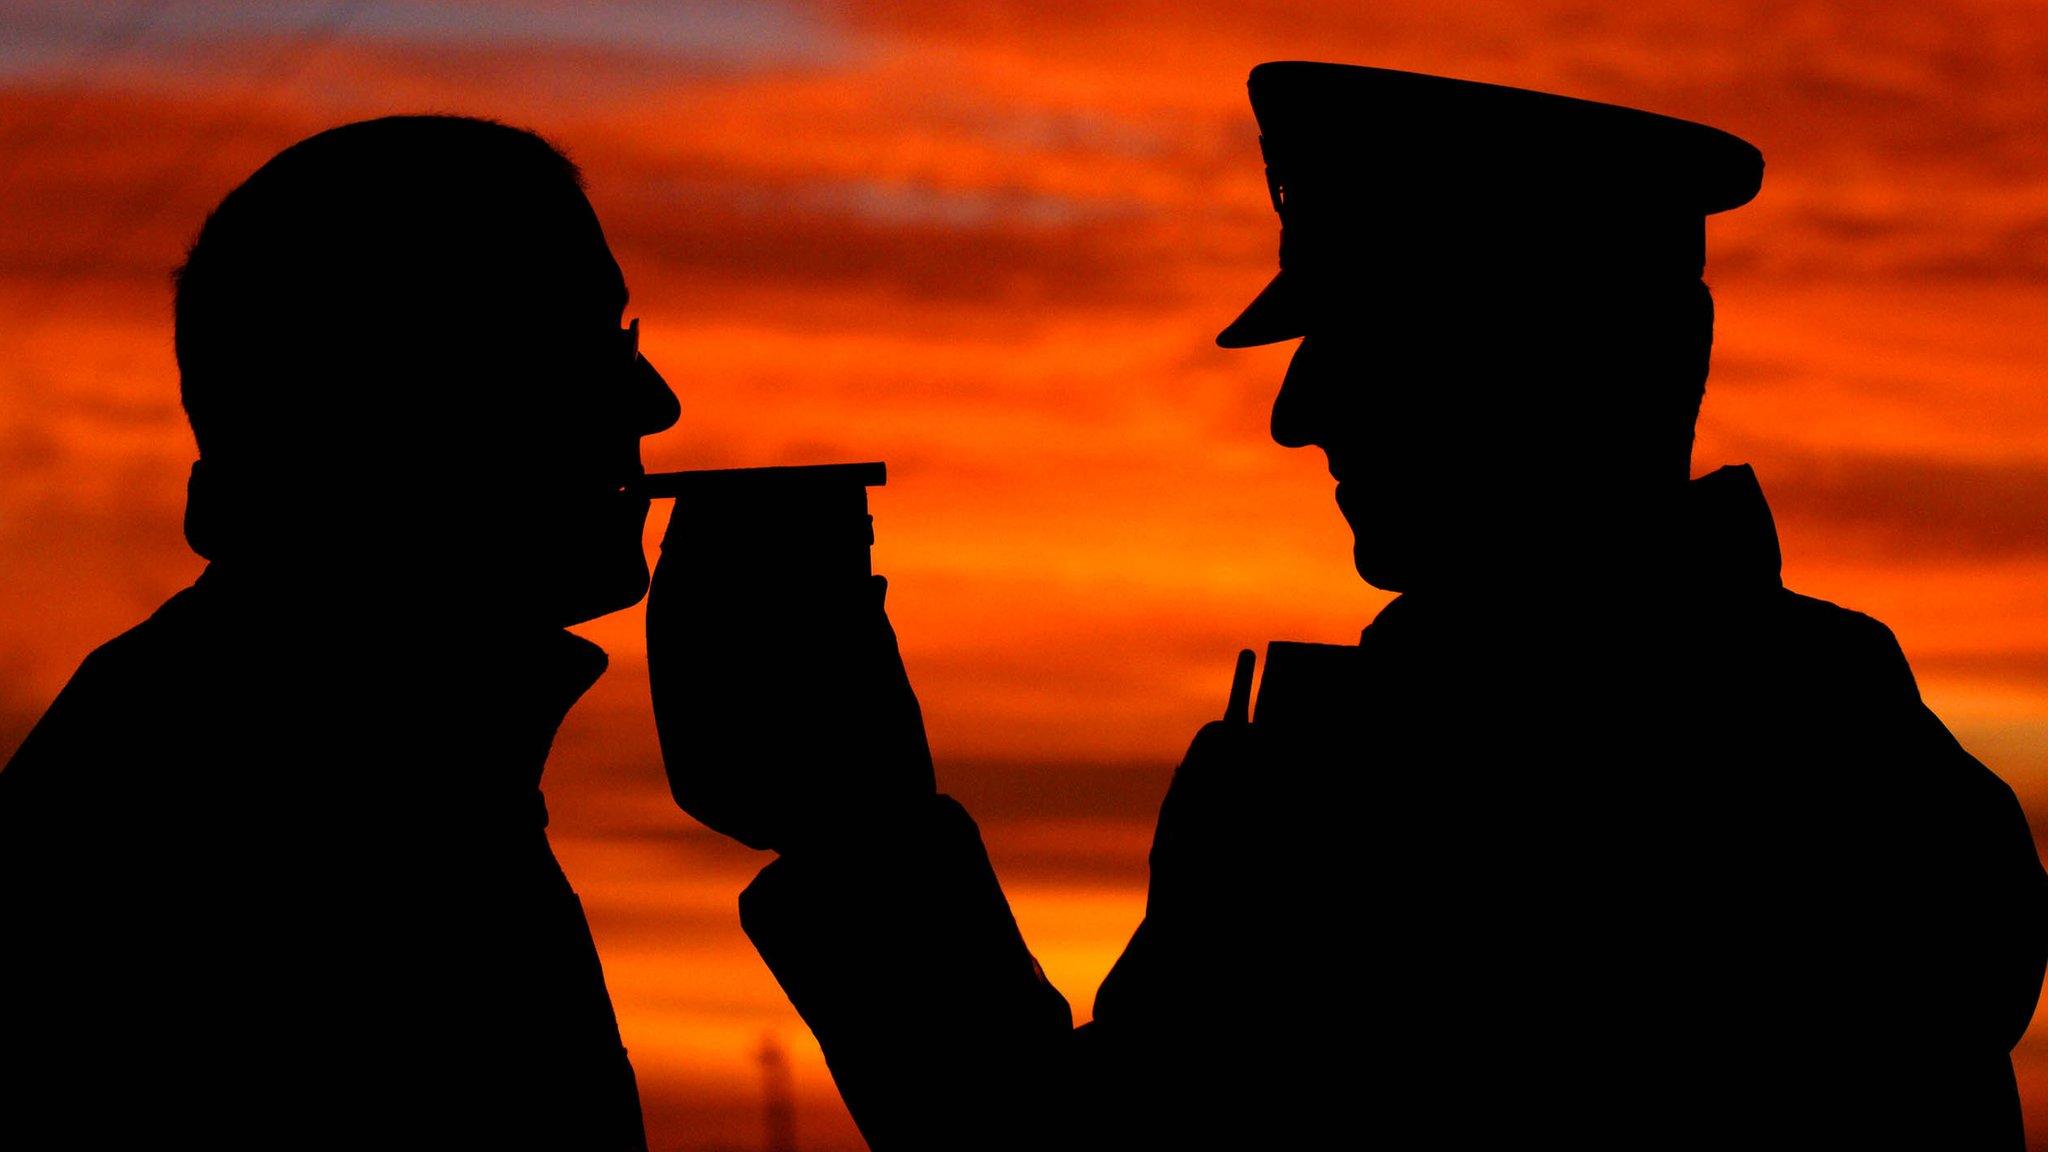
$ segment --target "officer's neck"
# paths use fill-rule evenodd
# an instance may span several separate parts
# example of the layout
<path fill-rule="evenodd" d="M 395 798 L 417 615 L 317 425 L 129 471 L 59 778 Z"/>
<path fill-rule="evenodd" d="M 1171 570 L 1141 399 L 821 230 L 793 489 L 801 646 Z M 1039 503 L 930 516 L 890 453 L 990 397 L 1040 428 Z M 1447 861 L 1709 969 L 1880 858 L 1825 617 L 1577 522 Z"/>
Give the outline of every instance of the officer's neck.
<path fill-rule="evenodd" d="M 1683 484 L 1645 486 L 1609 492 L 1559 494 L 1550 507 L 1534 509 L 1488 539 L 1472 541 L 1472 552 L 1404 591 L 1441 604 L 1454 604 L 1477 611 L 1489 608 L 1513 611 L 1541 605 L 1550 608 L 1621 608 L 1666 597 L 1682 574 L 1686 521 Z"/>

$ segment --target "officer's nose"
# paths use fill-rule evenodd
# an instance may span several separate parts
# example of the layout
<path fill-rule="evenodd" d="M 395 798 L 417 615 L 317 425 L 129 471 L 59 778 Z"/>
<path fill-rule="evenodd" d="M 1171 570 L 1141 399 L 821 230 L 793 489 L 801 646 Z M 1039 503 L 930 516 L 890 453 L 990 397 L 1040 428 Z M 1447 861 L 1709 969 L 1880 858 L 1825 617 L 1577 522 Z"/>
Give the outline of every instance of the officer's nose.
<path fill-rule="evenodd" d="M 1323 394 L 1326 386 L 1316 337 L 1304 337 L 1296 349 L 1273 405 L 1270 426 L 1272 438 L 1282 446 L 1292 448 L 1306 447 L 1317 443 L 1325 425 Z"/>

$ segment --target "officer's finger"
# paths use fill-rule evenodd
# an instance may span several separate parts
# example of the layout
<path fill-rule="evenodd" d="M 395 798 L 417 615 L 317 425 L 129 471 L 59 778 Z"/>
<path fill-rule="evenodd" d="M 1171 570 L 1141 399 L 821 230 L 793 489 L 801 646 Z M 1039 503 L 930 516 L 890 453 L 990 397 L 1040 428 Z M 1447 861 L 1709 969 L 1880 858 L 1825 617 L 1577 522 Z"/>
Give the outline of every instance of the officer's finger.
<path fill-rule="evenodd" d="M 1237 658 L 1232 685 L 1224 717 L 1225 723 L 1242 724 L 1249 723 L 1251 683 L 1256 660 L 1254 651 L 1248 648 L 1240 651 Z"/>

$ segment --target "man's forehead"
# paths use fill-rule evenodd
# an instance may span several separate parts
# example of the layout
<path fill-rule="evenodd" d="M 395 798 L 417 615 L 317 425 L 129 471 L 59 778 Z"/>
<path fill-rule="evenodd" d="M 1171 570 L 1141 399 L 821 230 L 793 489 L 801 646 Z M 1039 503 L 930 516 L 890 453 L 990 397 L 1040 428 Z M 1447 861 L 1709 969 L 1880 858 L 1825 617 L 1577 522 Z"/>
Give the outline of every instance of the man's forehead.
<path fill-rule="evenodd" d="M 540 242 L 537 238 L 502 268 L 503 281 L 482 286 L 497 306 L 527 318 L 567 312 L 579 317 L 600 314 L 615 320 L 629 302 L 629 292 L 622 269 L 600 234 L 594 230 L 578 235 L 559 235 Z"/>

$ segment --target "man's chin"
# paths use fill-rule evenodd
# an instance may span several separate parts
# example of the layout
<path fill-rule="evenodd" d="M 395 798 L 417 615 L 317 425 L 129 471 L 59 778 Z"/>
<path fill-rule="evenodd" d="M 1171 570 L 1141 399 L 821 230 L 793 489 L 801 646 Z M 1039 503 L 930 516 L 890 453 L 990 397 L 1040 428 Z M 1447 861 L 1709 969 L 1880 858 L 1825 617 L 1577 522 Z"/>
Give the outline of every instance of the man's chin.
<path fill-rule="evenodd" d="M 621 565 L 617 571 L 571 588 L 565 588 L 556 599 L 555 623 L 565 627 L 586 622 L 635 605 L 646 595 L 650 580 L 649 571 L 643 559 L 632 565 Z"/>
<path fill-rule="evenodd" d="M 581 623 L 633 606 L 646 595 L 651 577 L 641 541 L 648 503 L 644 498 L 619 500 L 580 510 L 581 516 L 567 518 L 570 526 L 549 537 L 544 559 L 536 556 L 537 565 L 548 570 L 537 593 L 550 621 L 565 626 Z"/>

